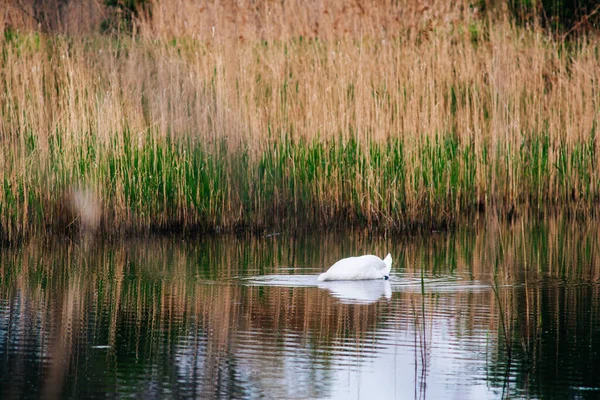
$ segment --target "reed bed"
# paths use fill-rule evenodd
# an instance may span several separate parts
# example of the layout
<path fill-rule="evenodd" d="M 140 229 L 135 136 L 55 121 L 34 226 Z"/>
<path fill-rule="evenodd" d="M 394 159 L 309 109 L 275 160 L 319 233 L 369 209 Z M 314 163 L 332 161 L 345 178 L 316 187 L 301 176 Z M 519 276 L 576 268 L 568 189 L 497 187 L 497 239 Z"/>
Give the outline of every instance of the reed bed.
<path fill-rule="evenodd" d="M 271 26 L 261 17 L 236 22 L 243 32 L 223 29 L 234 24 L 209 15 L 217 29 L 194 29 L 168 22 L 176 9 L 156 2 L 152 21 L 141 21 L 134 33 L 69 35 L 6 31 L 0 42 L 0 238 L 11 243 L 33 235 L 82 225 L 81 209 L 65 213 L 66 193 L 77 187 L 95 194 L 100 231 L 108 235 L 156 230 L 199 231 L 278 228 L 299 229 L 358 226 L 378 230 L 408 230 L 446 227 L 475 212 L 484 210 L 500 215 L 561 210 L 586 216 L 596 210 L 600 194 L 597 156 L 598 142 L 600 53 L 596 35 L 567 42 L 558 41 L 536 27 L 518 27 L 504 14 L 484 16 L 448 8 L 441 16 L 414 9 L 412 23 L 383 19 L 383 12 L 361 17 L 342 30 L 323 12 L 314 30 L 314 11 L 294 31 L 283 30 L 286 12 L 280 10 Z"/>

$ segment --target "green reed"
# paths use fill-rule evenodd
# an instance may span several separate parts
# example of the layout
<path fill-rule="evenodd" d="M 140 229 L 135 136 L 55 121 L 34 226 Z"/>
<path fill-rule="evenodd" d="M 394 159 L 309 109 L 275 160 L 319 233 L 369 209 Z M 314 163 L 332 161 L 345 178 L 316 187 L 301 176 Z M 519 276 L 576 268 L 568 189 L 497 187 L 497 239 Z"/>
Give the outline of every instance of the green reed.
<path fill-rule="evenodd" d="M 363 38 L 354 40 L 280 39 L 276 40 L 207 42 L 185 37 L 172 40 L 94 36 L 79 38 L 14 33 L 0 44 L 0 242 L 14 242 L 32 235 L 81 226 L 78 210 L 65 213 L 70 189 L 85 188 L 96 194 L 100 204 L 101 231 L 106 234 L 154 231 L 216 231 L 242 229 L 353 227 L 396 231 L 439 229 L 455 225 L 462 217 L 484 210 L 506 216 L 534 211 L 540 215 L 560 208 L 580 217 L 594 212 L 600 199 L 596 99 L 595 82 L 599 55 L 596 40 L 587 37 L 569 47 L 545 36 L 498 21 L 490 25 L 475 20 L 476 28 L 484 30 L 476 43 L 455 28 L 433 32 L 424 40 Z"/>
<path fill-rule="evenodd" d="M 496 190 L 500 195 L 515 192 L 497 207 L 502 213 L 512 206 L 540 208 L 544 204 L 557 204 L 575 209 L 592 209 L 599 193 L 594 178 L 595 153 L 586 142 L 559 148 L 559 165 L 550 165 L 547 156 L 549 145 L 547 137 L 529 137 L 519 149 L 506 148 L 490 167 L 487 154 L 476 154 L 471 145 L 448 136 L 414 145 L 398 139 L 360 143 L 356 140 L 285 140 L 273 142 L 264 151 L 253 154 L 245 144 L 232 148 L 222 141 L 209 145 L 199 141 L 162 138 L 150 131 L 134 143 L 131 132 L 125 131 L 103 146 L 93 134 L 81 135 L 81 141 L 66 151 L 63 135 L 52 136 L 46 157 L 36 157 L 36 144 L 32 141 L 18 155 L 8 152 L 9 168 L 4 169 L 0 189 L 3 201 L 0 210 L 3 239 L 12 241 L 61 226 L 56 204 L 61 202 L 61 194 L 74 185 L 91 186 L 102 200 L 102 231 L 106 233 L 164 230 L 180 231 L 283 228 L 300 229 L 354 226 L 388 230 L 400 230 L 448 226 L 481 207 L 477 193 L 487 190 L 481 186 L 496 178 Z M 511 171 L 513 181 L 492 176 Z M 483 182 L 477 180 L 478 168 L 489 174 Z M 27 167 L 18 168 L 22 159 L 28 160 Z"/>

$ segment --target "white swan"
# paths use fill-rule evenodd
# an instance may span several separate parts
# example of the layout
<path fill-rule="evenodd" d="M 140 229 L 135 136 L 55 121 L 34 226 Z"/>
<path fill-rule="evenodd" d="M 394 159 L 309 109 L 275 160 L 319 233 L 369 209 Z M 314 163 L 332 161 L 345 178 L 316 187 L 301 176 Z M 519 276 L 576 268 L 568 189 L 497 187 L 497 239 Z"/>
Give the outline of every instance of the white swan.
<path fill-rule="evenodd" d="M 388 279 L 391 270 L 392 262 L 391 254 L 388 254 L 383 261 L 378 256 L 370 255 L 365 255 L 358 257 L 351 257 L 339 260 L 327 270 L 328 271 L 319 275 L 318 281 L 345 280 Z"/>

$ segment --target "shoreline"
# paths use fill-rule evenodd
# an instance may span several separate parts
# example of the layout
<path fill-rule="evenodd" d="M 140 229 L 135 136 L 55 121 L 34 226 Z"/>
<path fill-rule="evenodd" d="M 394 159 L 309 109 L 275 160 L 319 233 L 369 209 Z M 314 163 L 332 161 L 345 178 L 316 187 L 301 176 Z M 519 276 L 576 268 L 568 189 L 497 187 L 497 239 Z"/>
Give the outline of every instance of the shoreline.
<path fill-rule="evenodd" d="M 0 248 L 16 248 L 33 242 L 52 243 L 59 241 L 66 241 L 85 244 L 98 243 L 110 243 L 131 240 L 148 240 L 172 237 L 185 240 L 234 236 L 239 237 L 252 237 L 266 239 L 282 236 L 301 237 L 309 235 L 325 235 L 333 233 L 346 233 L 350 232 L 371 237 L 401 238 L 427 236 L 456 232 L 464 226 L 494 226 L 499 223 L 503 225 L 534 224 L 543 224 L 553 220 L 569 223 L 580 222 L 584 224 L 593 221 L 597 218 L 600 207 L 596 207 L 592 212 L 556 207 L 550 207 L 544 210 L 528 210 L 518 213 L 513 210 L 478 211 L 463 215 L 456 219 L 443 224 L 434 225 L 426 223 L 415 223 L 409 226 L 400 228 L 383 228 L 375 226 L 338 224 L 337 225 L 295 226 L 291 227 L 271 226 L 247 226 L 216 227 L 173 225 L 166 227 L 154 227 L 109 232 L 103 226 L 93 233 L 75 229 L 69 231 L 52 229 L 44 232 L 36 232 L 27 237 L 17 238 L 11 242 L 0 236 Z"/>

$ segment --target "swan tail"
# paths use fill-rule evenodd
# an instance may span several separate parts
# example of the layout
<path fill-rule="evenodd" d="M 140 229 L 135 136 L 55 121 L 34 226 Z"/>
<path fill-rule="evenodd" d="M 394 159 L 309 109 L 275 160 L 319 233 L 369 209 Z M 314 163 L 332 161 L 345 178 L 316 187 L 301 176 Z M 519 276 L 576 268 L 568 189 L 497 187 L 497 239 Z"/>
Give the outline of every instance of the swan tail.
<path fill-rule="evenodd" d="M 388 277 L 391 271 L 392 263 L 392 259 L 391 254 L 388 253 L 388 254 L 383 261 L 385 264 L 384 272 L 384 276 Z"/>
<path fill-rule="evenodd" d="M 317 279 L 319 281 L 325 281 L 327 278 L 327 274 L 325 273 L 323 273 L 319 275 Z"/>

